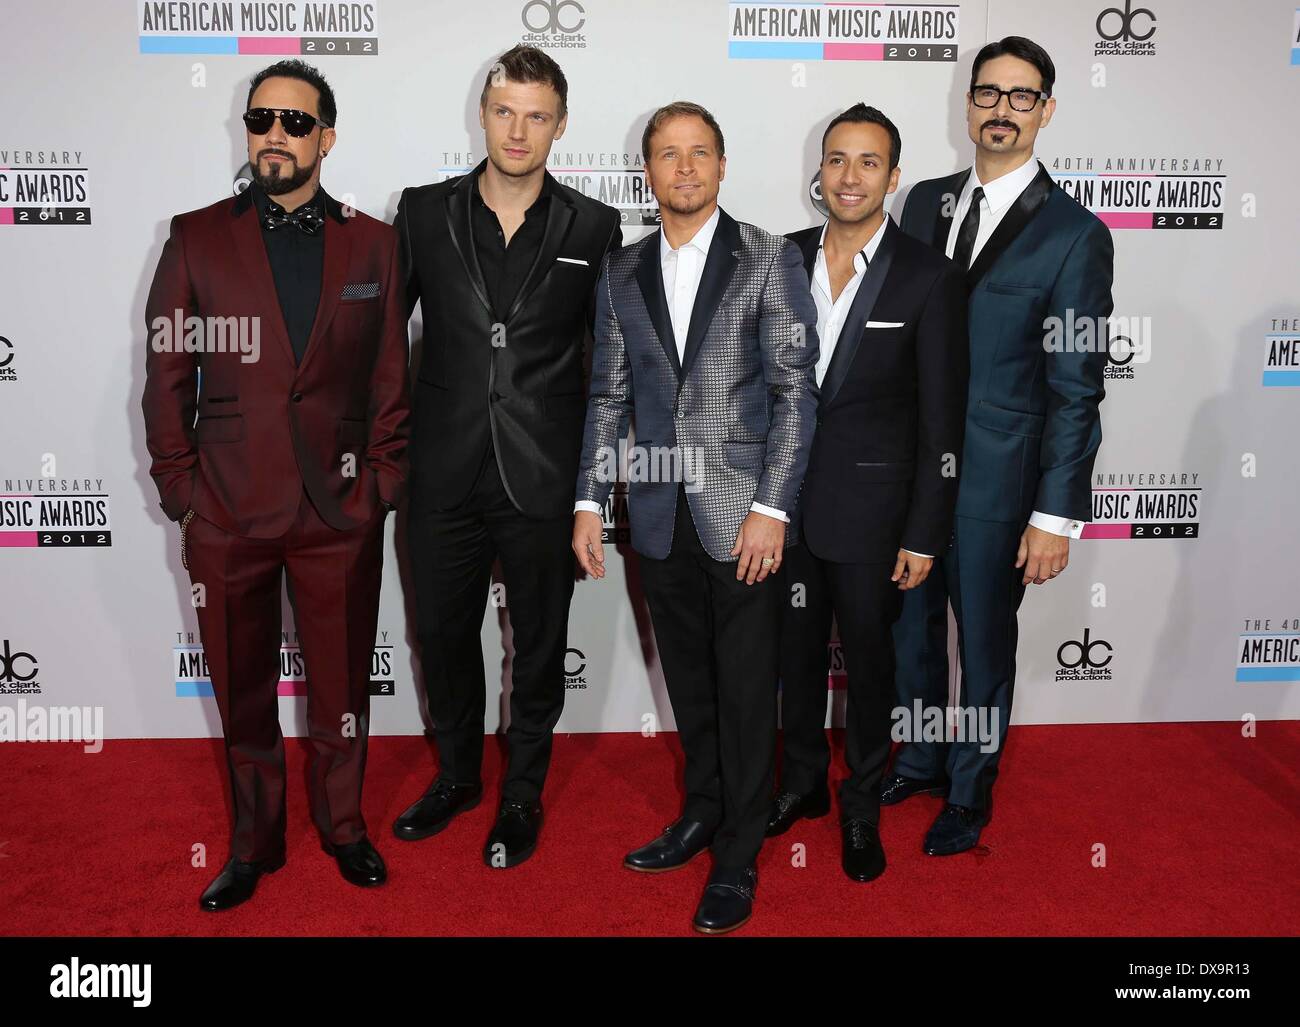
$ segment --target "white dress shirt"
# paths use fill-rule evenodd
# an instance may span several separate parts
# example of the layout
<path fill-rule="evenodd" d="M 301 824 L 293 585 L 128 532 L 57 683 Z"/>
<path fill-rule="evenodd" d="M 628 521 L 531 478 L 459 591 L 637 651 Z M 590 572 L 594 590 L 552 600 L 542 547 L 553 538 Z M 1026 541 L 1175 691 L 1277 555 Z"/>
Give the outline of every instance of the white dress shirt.
<path fill-rule="evenodd" d="M 980 210 L 980 223 L 971 256 L 972 265 L 984 246 L 1013 204 L 1038 174 L 1039 162 L 1032 156 L 1025 164 L 1002 176 L 987 183 L 979 181 L 977 170 L 973 166 L 958 201 L 950 227 L 945 252 L 950 259 L 953 255 L 961 224 L 970 208 L 972 194 L 976 187 L 983 187 L 984 193 Z M 1029 520 L 1029 524 L 1049 533 L 1077 539 L 1082 536 L 1084 522 L 1034 511 Z"/>
<path fill-rule="evenodd" d="M 692 312 L 710 247 L 720 219 L 720 208 L 715 206 L 713 213 L 690 240 L 675 249 L 671 247 L 661 228 L 659 251 L 664 292 L 671 319 L 675 344 L 680 364 L 684 363 L 685 349 Z M 785 512 L 756 502 L 751 504 L 751 510 L 789 523 L 789 518 Z M 601 506 L 591 501 L 580 500 L 575 503 L 575 513 L 583 510 L 604 515 Z"/>
<path fill-rule="evenodd" d="M 837 298 L 832 299 L 832 288 L 824 248 L 827 226 L 823 227 L 814 269 L 812 291 L 818 314 L 817 326 L 820 349 L 816 372 L 817 385 L 821 387 L 849 310 L 864 278 L 866 269 L 878 250 L 885 232 L 885 221 L 890 220 L 887 213 L 885 218 L 864 247 L 853 258 L 854 273 Z M 927 555 L 904 550 L 915 555 L 931 558 Z"/>

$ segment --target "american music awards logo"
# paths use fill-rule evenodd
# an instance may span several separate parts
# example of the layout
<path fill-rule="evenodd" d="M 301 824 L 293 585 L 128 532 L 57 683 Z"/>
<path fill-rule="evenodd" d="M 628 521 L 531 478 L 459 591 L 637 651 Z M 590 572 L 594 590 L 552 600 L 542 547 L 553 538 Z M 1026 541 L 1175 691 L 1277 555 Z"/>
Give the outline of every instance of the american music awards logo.
<path fill-rule="evenodd" d="M 960 7 L 955 4 L 933 4 L 757 3 L 732 0 L 728 7 L 729 31 L 728 57 L 732 59 L 772 59 L 794 61 L 957 61 Z"/>
<path fill-rule="evenodd" d="M 605 501 L 602 516 L 603 524 L 602 545 L 630 544 L 631 538 L 627 490 L 627 482 L 617 480 Z"/>
<path fill-rule="evenodd" d="M 1222 158 L 1172 158 L 1143 156 L 1122 158 L 1056 157 L 1048 166 L 1055 183 L 1112 229 L 1219 229 L 1223 228 L 1225 175 Z"/>
<path fill-rule="evenodd" d="M 1243 629 L 1238 636 L 1236 682 L 1289 682 L 1300 681 L 1300 618 L 1282 618 L 1275 627 L 1272 618 L 1247 618 L 1242 621 Z"/>
<path fill-rule="evenodd" d="M 1155 13 L 1149 8 L 1133 6 L 1133 0 L 1122 0 L 1122 6 L 1109 7 L 1101 11 L 1096 20 L 1095 26 L 1098 39 L 1094 47 L 1094 56 L 1154 56 L 1157 48 L 1153 39 L 1157 29 L 1157 19 Z"/>
<path fill-rule="evenodd" d="M 88 187 L 88 169 L 83 163 L 81 150 L 0 149 L 0 225 L 89 225 L 91 221 Z"/>
<path fill-rule="evenodd" d="M 1271 324 L 1272 331 L 1265 335 L 1265 355 L 1262 382 L 1264 387 L 1300 387 L 1300 317 L 1290 318 L 1273 318 Z M 4 357 L 0 351 L 0 362 Z"/>
<path fill-rule="evenodd" d="M 1092 494 L 1092 520 L 1084 526 L 1082 537 L 1086 539 L 1182 539 L 1199 537 L 1199 520 L 1202 488 L 1199 484 L 1199 472 L 1142 472 L 1138 473 L 1098 472 L 1094 474 Z"/>
<path fill-rule="evenodd" d="M 137 0 L 137 26 L 140 54 L 264 55 L 268 56 L 377 55 L 377 0 L 362 2 L 317 2 L 310 0 Z"/>
<path fill-rule="evenodd" d="M 112 544 L 109 496 L 104 490 L 102 478 L 75 478 L 41 477 L 3 480 L 3 491 L 0 495 L 0 548 L 55 548 L 106 547 Z"/>
<path fill-rule="evenodd" d="M 1093 637 L 1090 628 L 1084 628 L 1081 638 L 1065 640 L 1057 649 L 1056 656 L 1058 668 L 1055 675 L 1056 682 L 1110 681 L 1113 676 L 1111 665 L 1113 657 L 1113 647 L 1108 641 Z"/>
<path fill-rule="evenodd" d="M 527 0 L 521 8 L 521 18 L 525 31 L 518 41 L 542 49 L 578 49 L 587 47 L 586 36 L 580 30 L 586 25 L 586 10 L 578 0 Z"/>
<path fill-rule="evenodd" d="M 207 661 L 198 632 L 180 631 L 175 634 L 172 657 L 174 672 L 175 696 L 179 698 L 214 696 L 214 692 Z M 296 632 L 281 632 L 280 675 L 276 693 L 281 697 L 307 695 L 307 682 L 305 661 Z M 395 694 L 393 645 L 389 643 L 389 631 L 380 630 L 372 653 L 369 688 L 370 696 L 390 696 Z"/>
<path fill-rule="evenodd" d="M 617 151 L 573 151 L 558 153 L 554 151 L 549 155 L 547 170 L 558 182 L 619 211 L 622 226 L 658 226 L 660 222 L 658 204 L 644 176 L 644 164 L 641 155 Z M 441 181 L 467 174 L 479 163 L 471 153 L 444 151 L 444 165 L 437 170 Z"/>

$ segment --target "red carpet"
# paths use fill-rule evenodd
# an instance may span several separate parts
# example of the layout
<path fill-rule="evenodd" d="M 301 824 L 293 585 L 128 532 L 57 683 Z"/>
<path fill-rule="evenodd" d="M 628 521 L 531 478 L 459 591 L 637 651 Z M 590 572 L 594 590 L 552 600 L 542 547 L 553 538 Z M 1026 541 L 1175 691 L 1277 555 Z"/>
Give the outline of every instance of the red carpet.
<path fill-rule="evenodd" d="M 546 796 L 547 821 L 538 852 L 518 869 L 490 870 L 479 855 L 493 816 L 500 769 L 499 746 L 490 744 L 486 781 L 492 797 L 436 837 L 417 843 L 398 842 L 390 823 L 432 778 L 432 745 L 421 738 L 373 738 L 368 765 L 365 813 L 391 876 L 387 886 L 366 892 L 346 884 L 318 845 L 306 808 L 303 742 L 290 738 L 288 864 L 261 883 L 253 901 L 224 915 L 200 912 L 196 898 L 225 860 L 228 828 L 219 742 L 209 740 L 109 741 L 98 755 L 72 744 L 16 743 L 0 746 L 0 935 L 685 935 L 709 867 L 705 856 L 678 873 L 643 876 L 620 868 L 622 853 L 656 834 L 677 815 L 680 756 L 675 736 L 615 735 L 559 736 Z M 1300 919 L 1299 722 L 1263 722 L 1255 739 L 1243 739 L 1236 723 L 1015 728 L 1009 737 L 994 815 L 980 850 L 949 858 L 926 857 L 919 846 L 940 800 L 923 796 L 885 811 L 881 829 L 890 869 L 871 885 L 854 884 L 842 876 L 835 816 L 801 824 L 763 849 L 755 916 L 737 935 L 1294 935 Z M 206 845 L 207 866 L 191 866 L 191 846 Z M 806 845 L 806 867 L 791 866 L 791 846 Z M 1093 867 L 1093 846 L 1105 845 L 1105 868 Z M 838 737 L 834 777 L 844 773 Z"/>

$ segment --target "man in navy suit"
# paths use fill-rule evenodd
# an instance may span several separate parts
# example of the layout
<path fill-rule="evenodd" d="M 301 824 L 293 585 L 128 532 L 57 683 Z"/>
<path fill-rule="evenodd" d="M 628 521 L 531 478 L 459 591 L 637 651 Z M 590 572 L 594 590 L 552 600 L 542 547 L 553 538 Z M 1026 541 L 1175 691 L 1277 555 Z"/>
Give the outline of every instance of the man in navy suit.
<path fill-rule="evenodd" d="M 990 739 L 960 730 L 943 742 L 908 741 L 881 787 L 881 803 L 890 805 L 920 792 L 945 795 L 946 804 L 925 838 L 924 850 L 931 855 L 950 855 L 974 847 L 992 812 L 992 790 L 1009 721 L 1015 675 L 1018 609 L 1028 583 L 1044 584 L 1066 570 L 1070 539 L 1079 537 L 1091 511 L 1090 477 L 1101 438 L 1099 405 L 1104 395 L 1105 321 L 1112 312 L 1113 245 L 1107 227 L 1057 186 L 1034 156 L 1035 137 L 1054 117 L 1054 65 L 1045 51 L 1029 39 L 1011 36 L 985 46 L 975 57 L 967 100 L 968 133 L 976 148 L 974 168 L 913 187 L 900 226 L 948 255 L 967 274 L 970 374 L 964 447 L 953 540 L 936 573 L 907 596 L 895 632 L 899 703 L 945 707 L 948 687 L 946 607 L 950 598 L 959 633 L 962 679 L 958 724 L 969 726 L 982 711 L 994 730 Z M 1080 344 L 1061 338 L 1052 326 L 1086 322 L 1100 329 Z"/>

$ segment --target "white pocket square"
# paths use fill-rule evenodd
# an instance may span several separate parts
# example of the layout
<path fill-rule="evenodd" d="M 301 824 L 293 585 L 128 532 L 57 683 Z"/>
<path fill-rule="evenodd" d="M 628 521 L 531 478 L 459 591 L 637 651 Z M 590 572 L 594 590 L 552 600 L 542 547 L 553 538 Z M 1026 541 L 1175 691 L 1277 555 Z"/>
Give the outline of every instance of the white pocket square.
<path fill-rule="evenodd" d="M 557 256 L 556 260 L 559 261 L 584 266 L 590 266 L 588 261 L 580 258 L 572 258 L 560 256 Z"/>
<path fill-rule="evenodd" d="M 865 326 L 867 328 L 891 328 L 904 327 L 906 322 L 894 322 L 868 321 Z"/>

